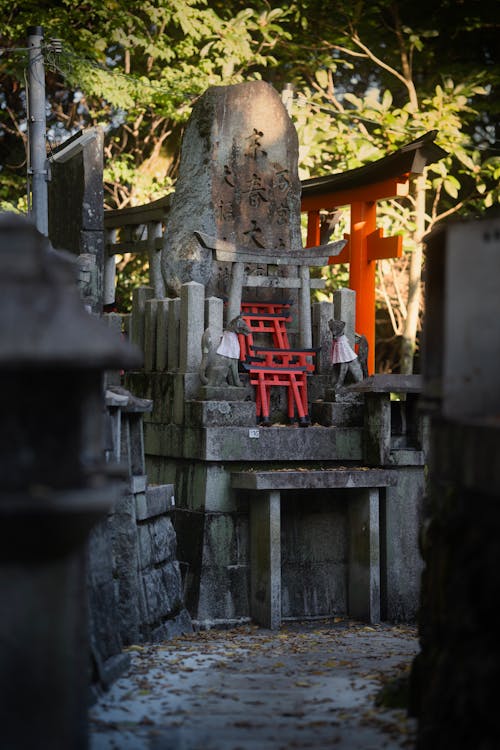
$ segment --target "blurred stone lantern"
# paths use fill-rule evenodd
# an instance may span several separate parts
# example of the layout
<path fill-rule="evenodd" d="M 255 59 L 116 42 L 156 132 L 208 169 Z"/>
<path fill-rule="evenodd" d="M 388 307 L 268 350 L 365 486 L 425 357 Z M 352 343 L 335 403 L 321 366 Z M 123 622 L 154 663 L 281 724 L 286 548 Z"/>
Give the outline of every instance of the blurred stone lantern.
<path fill-rule="evenodd" d="M 55 251 L 29 220 L 13 214 L 0 214 L 0 599 L 3 605 L 0 620 L 0 734 L 5 748 L 87 748 L 88 657 L 85 573 L 85 543 L 91 527 L 107 513 L 117 496 L 118 486 L 105 472 L 102 422 L 104 415 L 103 374 L 106 369 L 134 367 L 141 363 L 138 351 L 113 333 L 102 321 L 85 311 L 76 283 L 76 264 L 71 258 Z"/>

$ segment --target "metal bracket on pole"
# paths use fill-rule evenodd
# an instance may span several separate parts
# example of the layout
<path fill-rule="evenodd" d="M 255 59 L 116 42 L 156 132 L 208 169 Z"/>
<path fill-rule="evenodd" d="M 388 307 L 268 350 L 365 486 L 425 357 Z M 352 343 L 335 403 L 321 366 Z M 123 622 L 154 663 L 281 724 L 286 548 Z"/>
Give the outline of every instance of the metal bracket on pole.
<path fill-rule="evenodd" d="M 43 27 L 35 26 L 28 29 L 29 66 L 28 73 L 28 138 L 29 160 L 28 176 L 31 176 L 31 208 L 30 212 L 37 228 L 43 235 L 48 236 L 48 166 L 46 150 L 46 112 L 45 89 L 45 69 L 42 49 L 43 35 Z"/>

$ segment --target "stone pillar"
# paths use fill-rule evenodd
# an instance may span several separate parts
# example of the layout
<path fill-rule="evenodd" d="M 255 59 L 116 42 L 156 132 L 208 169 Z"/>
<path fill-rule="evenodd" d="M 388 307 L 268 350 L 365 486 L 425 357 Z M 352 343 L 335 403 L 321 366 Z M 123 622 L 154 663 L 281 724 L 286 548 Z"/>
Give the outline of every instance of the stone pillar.
<path fill-rule="evenodd" d="M 253 619 L 263 626 L 272 629 L 278 629 L 281 622 L 281 534 L 280 511 L 280 491 L 275 491 L 255 493 L 250 502 L 250 563 L 251 571 L 250 612 Z"/>
<path fill-rule="evenodd" d="M 116 274 L 116 255 L 107 253 L 107 246 L 115 243 L 117 238 L 117 231 L 114 227 L 106 233 L 106 238 L 103 267 L 103 304 L 106 305 L 113 304 L 115 300 Z"/>
<path fill-rule="evenodd" d="M 195 282 L 189 282 L 182 285 L 181 292 L 179 347 L 180 356 L 179 369 L 181 373 L 198 372 L 201 362 L 201 350 L 200 343 L 204 328 L 204 316 L 205 294 L 204 286 Z"/>
<path fill-rule="evenodd" d="M 336 289 L 333 296 L 334 314 L 334 319 L 345 321 L 345 335 L 347 336 L 350 346 L 354 349 L 355 342 L 354 338 L 355 328 L 355 315 L 356 295 L 356 291 L 346 288 Z"/>
<path fill-rule="evenodd" d="M 167 353 L 168 370 L 174 372 L 179 370 L 179 328 L 181 303 L 180 298 L 176 298 L 169 301 L 168 314 L 168 330 Z"/>
<path fill-rule="evenodd" d="M 205 300 L 205 327 L 210 329 L 213 344 L 216 345 L 223 333 L 223 315 L 224 305 L 222 299 L 215 297 L 210 297 Z"/>
<path fill-rule="evenodd" d="M 366 392 L 365 397 L 365 407 L 363 441 L 363 458 L 369 466 L 387 466 L 390 462 L 391 440 L 391 408 L 390 393 L 374 393 Z"/>
<path fill-rule="evenodd" d="M 325 301 L 323 302 L 317 302 L 312 305 L 313 333 L 313 346 L 317 347 L 321 347 L 318 360 L 318 372 L 321 374 L 328 374 L 331 362 L 331 356 L 332 336 L 328 324 L 329 320 L 333 318 L 334 312 L 332 303 Z"/>
<path fill-rule="evenodd" d="M 379 532 L 379 490 L 375 488 L 369 488 L 364 490 L 358 490 L 349 501 L 349 551 L 348 574 L 348 608 L 349 616 L 377 624 L 380 620 L 380 555 Z"/>
<path fill-rule="evenodd" d="M 148 372 L 154 371 L 156 364 L 157 329 L 157 321 L 158 299 L 149 299 L 145 301 L 144 312 L 144 369 Z"/>
<path fill-rule="evenodd" d="M 141 351 L 144 352 L 145 313 L 145 309 L 146 301 L 153 298 L 154 293 L 152 287 L 138 287 L 133 290 L 132 309 L 132 316 L 130 334 L 130 338 L 133 343 L 138 346 Z"/>
<path fill-rule="evenodd" d="M 161 299 L 165 296 L 165 287 L 161 270 L 161 240 L 163 232 L 162 226 L 162 222 L 155 222 L 148 222 L 147 229 L 148 252 L 149 264 L 150 283 L 154 290 L 154 294 L 156 298 Z"/>
<path fill-rule="evenodd" d="M 301 285 L 299 295 L 300 319 L 299 337 L 300 341 L 301 348 L 311 348 L 312 344 L 311 302 L 310 291 L 310 271 L 309 267 L 305 265 L 300 265 L 300 275 Z"/>
<path fill-rule="evenodd" d="M 168 325 L 169 305 L 172 300 L 164 299 L 158 300 L 157 313 L 156 351 L 156 367 L 157 371 L 161 372 L 167 369 L 168 357 Z"/>

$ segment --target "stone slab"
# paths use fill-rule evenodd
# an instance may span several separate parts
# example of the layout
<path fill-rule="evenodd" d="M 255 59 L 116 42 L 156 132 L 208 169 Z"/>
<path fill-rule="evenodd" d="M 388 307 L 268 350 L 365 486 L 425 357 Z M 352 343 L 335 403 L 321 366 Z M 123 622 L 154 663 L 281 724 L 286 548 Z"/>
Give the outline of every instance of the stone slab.
<path fill-rule="evenodd" d="M 250 471 L 235 472 L 231 474 L 231 483 L 234 488 L 265 491 L 276 490 L 317 489 L 364 488 L 390 486 L 397 483 L 397 475 L 389 470 L 380 470 L 363 467 L 354 469 L 344 467 L 321 470 L 304 470 L 298 471 L 290 470 Z"/>
<path fill-rule="evenodd" d="M 349 386 L 350 391 L 365 393 L 420 393 L 422 390 L 422 378 L 419 374 L 411 375 L 389 374 L 372 375 L 359 383 Z"/>
<path fill-rule="evenodd" d="M 144 425 L 146 453 L 155 456 L 173 457 L 214 461 L 306 461 L 342 460 L 351 461 L 362 461 L 361 428 L 331 428 L 319 426 L 311 426 L 307 428 L 291 427 L 271 427 L 259 428 L 239 427 L 185 428 L 175 425 L 161 425 L 149 423 Z"/>
<path fill-rule="evenodd" d="M 147 519 L 167 513 L 172 507 L 172 498 L 174 494 L 174 489 L 173 485 L 150 485 L 145 493 L 139 494 L 136 498 L 136 517 L 138 521 L 143 521 Z"/>

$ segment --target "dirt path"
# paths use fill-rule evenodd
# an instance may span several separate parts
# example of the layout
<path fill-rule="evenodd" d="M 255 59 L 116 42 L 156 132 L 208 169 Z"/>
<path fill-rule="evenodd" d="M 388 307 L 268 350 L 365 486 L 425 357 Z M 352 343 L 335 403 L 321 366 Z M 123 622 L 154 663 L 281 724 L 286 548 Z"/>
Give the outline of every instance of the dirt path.
<path fill-rule="evenodd" d="M 407 671 L 418 646 L 415 629 L 407 627 L 370 626 L 338 619 L 285 626 L 277 633 L 251 626 L 231 630 L 205 631 L 158 645 L 131 648 L 132 666 L 128 674 L 119 680 L 91 711 L 91 750 L 294 750 L 298 748 L 321 750 L 410 750 L 414 745 L 414 724 L 401 709 L 386 710 L 376 706 L 375 699 L 387 680 Z"/>

